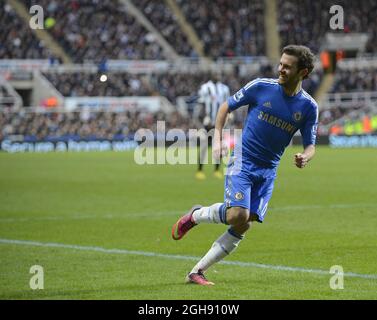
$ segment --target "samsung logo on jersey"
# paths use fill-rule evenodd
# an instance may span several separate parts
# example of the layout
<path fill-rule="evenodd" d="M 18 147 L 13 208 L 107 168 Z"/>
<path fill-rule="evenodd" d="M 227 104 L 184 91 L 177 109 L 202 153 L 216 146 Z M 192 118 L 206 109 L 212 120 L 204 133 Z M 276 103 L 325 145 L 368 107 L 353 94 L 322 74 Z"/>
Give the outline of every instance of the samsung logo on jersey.
<path fill-rule="evenodd" d="M 258 119 L 266 122 L 287 132 L 293 135 L 296 132 L 297 128 L 291 124 L 275 116 L 274 116 L 262 111 L 261 110 L 258 116 Z"/>

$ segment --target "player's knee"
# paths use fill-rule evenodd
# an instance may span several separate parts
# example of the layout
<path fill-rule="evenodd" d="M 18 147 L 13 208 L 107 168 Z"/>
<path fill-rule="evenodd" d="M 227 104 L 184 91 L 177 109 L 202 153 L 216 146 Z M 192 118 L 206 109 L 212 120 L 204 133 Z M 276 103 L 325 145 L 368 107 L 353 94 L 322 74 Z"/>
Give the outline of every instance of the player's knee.
<path fill-rule="evenodd" d="M 249 219 L 249 212 L 247 209 L 240 207 L 233 207 L 227 210 L 227 223 L 231 225 L 246 225 Z"/>
<path fill-rule="evenodd" d="M 242 235 L 247 232 L 250 228 L 252 224 L 251 222 L 247 222 L 247 223 L 239 225 L 232 226 L 232 229 L 237 233 L 241 235 Z"/>

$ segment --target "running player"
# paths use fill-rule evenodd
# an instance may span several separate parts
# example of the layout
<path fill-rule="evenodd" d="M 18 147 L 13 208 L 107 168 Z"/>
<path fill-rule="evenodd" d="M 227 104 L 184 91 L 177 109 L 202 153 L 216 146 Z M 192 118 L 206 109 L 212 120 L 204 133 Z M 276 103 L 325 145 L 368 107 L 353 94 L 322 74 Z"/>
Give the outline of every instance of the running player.
<path fill-rule="evenodd" d="M 309 76 L 314 67 L 314 57 L 309 48 L 303 46 L 289 45 L 283 49 L 278 70 L 279 74 L 279 79 L 257 79 L 250 82 L 221 105 L 217 114 L 214 141 L 214 156 L 219 158 L 223 147 L 221 134 L 228 113 L 244 105 L 249 105 L 247 117 L 244 125 L 242 137 L 241 156 L 235 152 L 233 161 L 229 162 L 225 183 L 224 202 L 211 205 L 207 207 L 195 206 L 175 223 L 172 230 L 172 239 L 179 240 L 194 226 L 204 223 L 221 223 L 229 225 L 229 229 L 215 241 L 210 249 L 185 278 L 187 282 L 202 285 L 212 285 L 213 283 L 207 280 L 204 274 L 210 266 L 224 258 L 235 250 L 254 221 L 263 222 L 272 193 L 277 169 L 281 156 L 296 132 L 300 130 L 303 143 L 303 151 L 294 155 L 294 164 L 299 168 L 304 168 L 313 157 L 315 153 L 315 144 L 318 119 L 318 106 L 314 99 L 302 89 L 302 81 Z"/>

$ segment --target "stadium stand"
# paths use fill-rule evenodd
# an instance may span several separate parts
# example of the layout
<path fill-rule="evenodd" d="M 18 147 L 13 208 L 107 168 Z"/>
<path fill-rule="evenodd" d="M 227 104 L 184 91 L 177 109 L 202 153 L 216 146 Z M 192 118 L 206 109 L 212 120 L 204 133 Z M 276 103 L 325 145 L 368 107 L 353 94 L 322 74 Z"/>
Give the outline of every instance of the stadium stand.
<path fill-rule="evenodd" d="M 136 75 L 128 73 L 107 73 L 108 78 L 106 82 L 101 82 L 100 79 L 101 74 L 96 72 L 92 73 L 84 72 L 62 73 L 54 73 L 50 72 L 45 74 L 48 80 L 61 92 L 63 96 L 68 96 L 72 97 L 79 96 L 113 96 L 117 97 L 124 96 L 150 96 L 155 94 L 151 85 L 147 80 L 145 75 Z"/>
<path fill-rule="evenodd" d="M 264 25 L 263 21 L 264 7 L 262 0 L 251 1 L 233 0 L 235 1 L 213 0 L 196 0 L 188 1 L 178 0 L 177 2 L 185 15 L 186 19 L 192 24 L 198 35 L 204 43 L 206 55 L 214 58 L 223 57 L 246 56 L 256 56 L 265 54 Z"/>
<path fill-rule="evenodd" d="M 160 95 L 167 97 L 171 102 L 175 103 L 178 96 L 188 96 L 195 95 L 201 84 L 216 76 L 216 73 L 202 72 L 189 73 L 183 72 L 179 73 L 175 72 L 144 74 L 137 74 L 114 72 L 107 73 L 108 80 L 105 82 L 100 82 L 100 74 L 96 72 L 89 73 L 87 72 L 57 73 L 49 72 L 44 75 L 64 96 L 148 96 Z M 276 77 L 276 73 L 272 65 L 262 67 L 257 73 L 241 76 L 234 71 L 228 73 L 223 75 L 223 81 L 229 85 L 232 93 L 250 81 L 258 77 Z M 322 69 L 317 69 L 310 78 L 304 81 L 304 89 L 313 94 L 318 86 L 322 76 Z"/>
<path fill-rule="evenodd" d="M 197 57 L 197 53 L 195 51 L 190 45 L 186 34 L 182 30 L 178 24 L 176 19 L 173 14 L 172 10 L 167 6 L 164 0 L 138 0 L 133 2 L 137 8 L 142 11 L 144 15 L 148 18 L 153 25 L 156 26 L 162 35 L 174 48 L 180 55 L 188 57 Z"/>
<path fill-rule="evenodd" d="M 288 44 L 303 44 L 310 47 L 315 53 L 319 53 L 321 43 L 326 32 L 339 33 L 362 32 L 367 32 L 370 36 L 366 49 L 367 52 L 377 52 L 377 27 L 376 22 L 377 3 L 372 0 L 353 1 L 341 0 L 336 2 L 329 0 L 314 1 L 306 0 L 278 0 L 279 13 L 279 27 L 282 47 Z M 334 4 L 342 6 L 346 9 L 344 13 L 344 30 L 334 30 L 330 29 L 329 21 L 332 15 L 329 12 L 329 8 Z"/>
<path fill-rule="evenodd" d="M 337 92 L 343 93 L 357 91 L 377 91 L 377 68 L 370 68 L 366 69 L 363 68 L 359 69 L 345 70 L 339 69 L 336 71 L 335 81 L 331 90 L 332 93 Z"/>
<path fill-rule="evenodd" d="M 0 19 L 1 23 L 0 44 L 0 59 L 41 59 L 50 57 L 50 53 L 42 41 L 38 40 L 32 31 L 18 16 L 13 8 L 4 0 L 0 0 Z"/>
<path fill-rule="evenodd" d="M 166 97 L 174 103 L 177 97 L 195 95 L 201 84 L 209 79 L 214 77 L 214 74 L 204 72 L 194 73 L 175 73 L 171 72 L 165 73 L 145 74 L 113 73 L 107 73 L 108 78 L 108 82 L 100 82 L 98 73 L 73 73 L 45 73 L 45 75 L 64 96 L 142 96 L 161 95 Z M 246 84 L 249 80 L 245 78 L 241 78 L 232 73 L 226 74 L 226 81 L 230 83 L 234 91 L 242 85 Z"/>
<path fill-rule="evenodd" d="M 354 134 L 353 123 L 357 124 L 357 133 L 362 134 L 371 133 L 370 127 L 367 123 L 366 117 L 374 117 L 377 113 L 377 67 L 369 66 L 360 64 L 359 66 L 345 66 L 338 68 L 335 74 L 333 85 L 327 97 L 327 101 L 323 105 L 319 115 L 320 133 L 326 134 L 330 132 L 333 134 Z M 373 125 L 371 129 L 375 130 Z"/>
<path fill-rule="evenodd" d="M 83 110 L 80 112 L 58 112 L 54 111 L 44 112 L 31 112 L 24 110 L 19 112 L 3 109 L 0 113 L 0 141 L 12 137 L 17 137 L 17 140 L 26 142 L 47 141 L 51 142 L 72 140 L 77 141 L 110 140 L 114 140 L 133 139 L 135 132 L 141 128 L 149 128 L 156 133 L 156 124 L 158 120 L 165 120 L 166 130 L 178 127 L 185 131 L 194 127 L 194 123 L 177 112 L 173 112 L 168 119 L 163 112 L 150 113 L 143 110 L 137 110 L 122 112 L 98 112 Z"/>
<path fill-rule="evenodd" d="M 7 108 L 11 107 L 14 108 L 18 108 L 22 106 L 22 100 L 21 98 L 9 83 L 0 75 L 0 108 L 4 107 Z"/>
<path fill-rule="evenodd" d="M 136 17 L 128 12 L 119 0 L 75 0 L 62 2 L 55 0 L 26 0 L 22 2 L 26 8 L 36 4 L 43 6 L 45 13 L 45 28 L 54 38 L 75 63 L 89 65 L 88 69 L 72 66 L 40 67 L 43 77 L 35 77 L 34 71 L 12 70 L 11 76 L 6 79 L 8 86 L 17 79 L 30 82 L 44 79 L 64 97 L 148 97 L 165 96 L 176 109 L 178 119 L 175 123 L 182 127 L 193 124 L 189 115 L 178 113 L 179 99 L 195 105 L 197 90 L 202 83 L 220 74 L 233 93 L 248 82 L 258 77 L 276 77 L 277 69 L 276 62 L 258 62 L 259 57 L 266 58 L 265 23 L 265 2 L 261 0 L 252 1 L 198 0 L 187 1 L 174 0 L 204 46 L 205 54 L 215 60 L 215 65 L 200 69 L 201 62 L 167 1 L 159 0 L 130 0 L 182 58 L 175 66 L 167 57 L 154 34 L 147 30 Z M 376 110 L 371 102 L 377 94 L 377 67 L 364 67 L 338 68 L 332 85 L 325 100 L 328 105 L 320 108 L 319 134 L 328 134 L 333 124 L 344 124 L 347 120 L 357 121 L 366 115 L 371 117 Z M 319 56 L 324 35 L 331 30 L 328 22 L 330 18 L 329 7 L 334 3 L 329 0 L 314 1 L 304 0 L 277 0 L 279 34 L 281 46 L 291 43 L 299 43 L 309 46 Z M 10 132 L 23 135 L 30 129 L 34 137 L 49 137 L 56 126 L 65 128 L 60 136 L 73 132 L 78 133 L 78 127 L 87 123 L 81 121 L 80 112 L 70 113 L 47 110 L 45 115 L 28 110 L 25 114 L 9 111 L 8 107 L 14 105 L 7 90 L 0 86 L 2 138 Z M 0 0 L 0 19 L 3 30 L 0 36 L 0 59 L 53 59 L 49 49 L 17 14 L 9 2 Z M 345 29 L 334 32 L 339 33 L 364 32 L 370 36 L 365 49 L 372 56 L 377 53 L 377 26 L 375 22 L 376 2 L 371 0 L 355 2 L 341 0 L 336 3 L 345 7 Z M 104 112 L 95 111 L 90 117 L 92 132 L 99 129 L 101 138 L 119 131 L 105 131 L 91 124 L 95 122 L 116 124 L 117 128 L 123 124 L 132 133 L 138 124 L 154 126 L 138 113 L 129 111 L 126 122 L 119 121 L 121 114 L 110 111 L 108 116 Z M 314 97 L 325 75 L 319 63 L 311 77 L 303 82 L 304 89 Z M 127 70 L 130 60 L 145 66 L 145 59 L 170 64 L 162 70 Z M 97 69 L 100 62 L 113 59 L 125 65 L 120 71 L 113 67 L 110 71 Z M 148 119 L 169 118 L 161 113 L 145 112 Z M 108 80 L 100 82 L 99 78 L 104 71 Z M 259 68 L 249 68 L 252 61 Z M 43 96 L 39 101 L 53 95 Z M 356 101 L 360 96 L 364 101 Z M 9 67 L 3 64 L 4 70 Z"/>
<path fill-rule="evenodd" d="M 163 50 L 155 40 L 153 35 L 140 25 L 136 19 L 128 13 L 124 7 L 119 5 L 118 1 L 104 0 L 86 0 L 63 2 L 52 0 L 27 0 L 24 4 L 28 7 L 37 4 L 46 8 L 46 14 L 49 18 L 53 18 L 55 22 L 48 30 L 55 38 L 76 63 L 92 60 L 99 61 L 103 59 L 164 59 Z"/>
<path fill-rule="evenodd" d="M 11 107 L 13 104 L 13 100 L 10 100 L 11 97 L 5 87 L 0 84 L 0 106 Z"/>

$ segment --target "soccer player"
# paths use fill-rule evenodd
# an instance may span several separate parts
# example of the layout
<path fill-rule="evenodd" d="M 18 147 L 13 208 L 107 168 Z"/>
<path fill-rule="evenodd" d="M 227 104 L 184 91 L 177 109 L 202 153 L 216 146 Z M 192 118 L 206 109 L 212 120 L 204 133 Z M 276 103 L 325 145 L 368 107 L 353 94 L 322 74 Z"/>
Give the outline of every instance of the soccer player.
<path fill-rule="evenodd" d="M 309 76 L 314 67 L 314 57 L 309 48 L 304 46 L 290 45 L 283 49 L 278 70 L 279 74 L 279 79 L 257 79 L 250 82 L 223 103 L 219 109 L 216 119 L 213 154 L 218 158 L 223 150 L 221 133 L 228 113 L 244 105 L 249 106 L 242 134 L 241 156 L 235 151 L 233 161 L 229 161 L 225 183 L 224 202 L 211 205 L 207 207 L 195 206 L 175 223 L 172 229 L 172 236 L 174 240 L 179 240 L 194 226 L 204 223 L 221 223 L 229 225 L 229 229 L 215 241 L 210 249 L 186 277 L 186 282 L 202 285 L 213 285 L 204 275 L 210 266 L 224 258 L 235 250 L 254 221 L 262 223 L 266 215 L 268 203 L 271 198 L 278 165 L 281 157 L 296 131 L 301 130 L 304 151 L 294 155 L 294 164 L 299 168 L 304 168 L 313 157 L 315 153 L 315 145 L 318 117 L 318 106 L 314 99 L 302 89 L 302 81 Z"/>
<path fill-rule="evenodd" d="M 199 95 L 199 99 L 198 101 L 204 105 L 205 116 L 203 120 L 203 125 L 207 133 L 215 127 L 216 115 L 221 104 L 224 101 L 229 97 L 230 93 L 229 87 L 220 81 L 219 77 L 216 78 L 216 83 L 210 80 L 203 84 L 201 86 L 198 93 Z M 203 181 L 206 177 L 203 171 L 203 165 L 205 158 L 207 154 L 208 140 L 207 141 L 208 135 L 200 135 L 200 145 L 198 169 L 196 173 L 196 178 Z M 214 176 L 218 178 L 222 178 L 223 176 L 220 171 L 220 163 L 215 164 Z"/>

